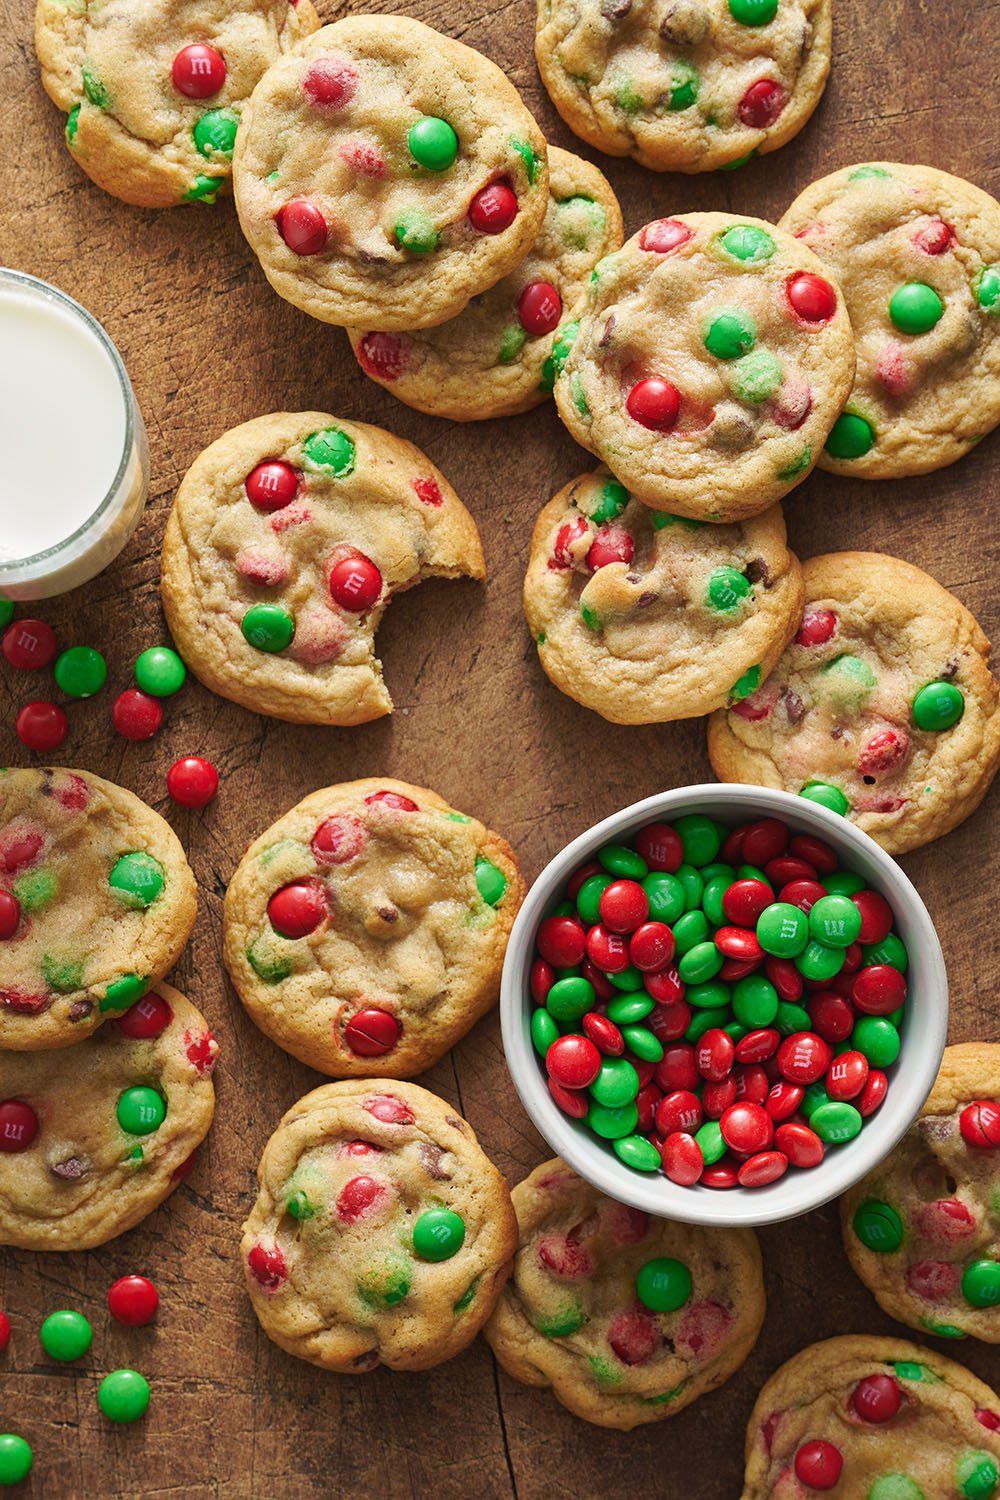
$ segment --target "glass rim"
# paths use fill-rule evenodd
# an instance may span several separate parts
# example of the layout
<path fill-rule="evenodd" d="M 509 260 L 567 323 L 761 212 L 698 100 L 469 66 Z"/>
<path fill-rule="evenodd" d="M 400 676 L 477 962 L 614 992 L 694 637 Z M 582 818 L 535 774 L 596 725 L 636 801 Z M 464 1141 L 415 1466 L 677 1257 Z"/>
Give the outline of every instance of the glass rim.
<path fill-rule="evenodd" d="M 76 543 L 109 511 L 119 493 L 131 460 L 136 434 L 136 401 L 127 371 L 118 349 L 99 320 L 75 299 L 54 285 L 29 273 L 0 265 L 0 290 L 5 282 L 23 286 L 43 300 L 63 304 L 95 335 L 109 357 L 118 379 L 125 407 L 126 422 L 123 449 L 113 480 L 100 503 L 76 530 L 54 545 L 28 557 L 10 560 L 0 559 L 0 586 L 9 576 L 35 572 L 40 565 L 56 560 Z"/>

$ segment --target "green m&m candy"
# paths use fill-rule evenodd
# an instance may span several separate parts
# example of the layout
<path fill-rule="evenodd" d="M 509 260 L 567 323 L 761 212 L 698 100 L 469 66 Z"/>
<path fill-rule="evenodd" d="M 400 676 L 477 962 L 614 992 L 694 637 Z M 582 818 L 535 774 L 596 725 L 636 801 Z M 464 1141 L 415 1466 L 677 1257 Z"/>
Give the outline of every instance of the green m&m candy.
<path fill-rule="evenodd" d="M 122 855 L 115 864 L 109 876 L 109 885 L 116 896 L 125 906 L 135 909 L 147 908 L 162 894 L 165 882 L 165 872 L 159 861 L 147 853 L 137 851 Z"/>
<path fill-rule="evenodd" d="M 546 1009 L 555 1020 L 562 1023 L 574 1023 L 593 1008 L 596 998 L 596 993 L 592 984 L 583 977 L 571 976 L 557 980 L 550 989 L 546 998 Z"/>
<path fill-rule="evenodd" d="M 431 116 L 423 116 L 411 126 L 407 136 L 407 144 L 411 155 L 419 165 L 436 172 L 445 171 L 453 165 L 458 151 L 458 138 L 452 126 L 445 120 Z"/>
<path fill-rule="evenodd" d="M 852 896 L 865 888 L 865 882 L 863 878 L 849 871 L 837 871 L 828 875 L 824 873 L 822 883 L 829 895 Z"/>
<path fill-rule="evenodd" d="M 966 1500 L 992 1500 L 1000 1484 L 1000 1470 L 995 1460 L 987 1452 L 980 1450 L 968 1450 L 960 1456 L 955 1467 L 955 1480 L 958 1487 L 958 1493 Z"/>
<path fill-rule="evenodd" d="M 590 1093 L 596 1103 L 614 1109 L 631 1104 L 639 1092 L 639 1077 L 633 1065 L 624 1058 L 606 1058 L 601 1064 L 596 1078 L 590 1088 Z"/>
<path fill-rule="evenodd" d="M 600 898 L 604 891 L 612 882 L 612 877 L 606 873 L 589 876 L 580 887 L 577 893 L 576 904 L 579 915 L 588 926 L 600 923 Z"/>
<path fill-rule="evenodd" d="M 640 1135 L 631 1135 L 613 1140 L 612 1147 L 619 1159 L 627 1166 L 635 1170 L 650 1172 L 659 1170 L 663 1164 L 660 1154 L 652 1143 Z"/>
<path fill-rule="evenodd" d="M 761 683 L 761 668 L 758 663 L 749 668 L 733 685 L 729 690 L 728 699 L 730 704 L 742 701 L 755 692 Z"/>
<path fill-rule="evenodd" d="M 644 1019 L 654 1010 L 655 1002 L 646 990 L 633 993 L 625 993 L 615 997 L 607 1004 L 607 1016 L 616 1025 L 631 1025 Z"/>
<path fill-rule="evenodd" d="M 901 1472 L 892 1472 L 878 1476 L 867 1492 L 865 1500 L 927 1500 L 925 1493 L 919 1484 L 906 1474 Z"/>
<path fill-rule="evenodd" d="M 779 998 L 774 985 L 762 975 L 754 974 L 740 979 L 734 987 L 732 999 L 733 1014 L 740 1024 L 752 1030 L 770 1027 L 778 1014 Z"/>
<path fill-rule="evenodd" d="M 544 1007 L 539 1007 L 532 1014 L 530 1024 L 530 1031 L 533 1045 L 536 1051 L 540 1056 L 545 1057 L 550 1047 L 558 1038 L 560 1034 L 559 1029 L 554 1019 Z"/>
<path fill-rule="evenodd" d="M 735 611 L 752 592 L 752 586 L 744 574 L 729 566 L 715 568 L 710 576 L 706 596 L 706 602 L 709 608 L 724 613 Z"/>
<path fill-rule="evenodd" d="M 638 1109 L 634 1101 L 621 1106 L 605 1106 L 598 1103 L 591 1105 L 587 1117 L 588 1124 L 595 1133 L 605 1139 L 614 1140 L 634 1134 L 638 1121 Z"/>
<path fill-rule="evenodd" d="M 61 1362 L 72 1362 L 82 1357 L 91 1346 L 94 1331 L 84 1314 L 71 1310 L 60 1310 L 49 1315 L 42 1323 L 39 1336 L 42 1347 L 48 1356 Z"/>
<path fill-rule="evenodd" d="M 843 412 L 837 419 L 826 441 L 825 450 L 833 459 L 850 460 L 862 457 L 868 453 L 874 445 L 876 436 L 875 429 L 867 419 L 855 413 Z"/>
<path fill-rule="evenodd" d="M 974 283 L 974 289 L 978 305 L 985 313 L 992 314 L 1000 312 L 1000 266 L 994 265 L 983 269 Z"/>
<path fill-rule="evenodd" d="M 465 1224 L 460 1215 L 447 1208 L 435 1208 L 422 1213 L 414 1225 L 413 1234 L 414 1252 L 424 1260 L 438 1262 L 449 1259 L 461 1249 L 465 1239 Z"/>
<path fill-rule="evenodd" d="M 964 713 L 965 701 L 962 691 L 951 682 L 935 681 L 923 686 L 913 699 L 912 712 L 914 724 L 921 730 L 932 731 L 942 731 L 952 727 L 959 722 Z"/>
<path fill-rule="evenodd" d="M 623 845 L 607 845 L 599 849 L 596 856 L 599 863 L 613 876 L 641 881 L 648 875 L 648 867 L 644 859 L 635 851 Z"/>
<path fill-rule="evenodd" d="M 905 973 L 908 967 L 908 955 L 905 946 L 896 933 L 890 932 L 880 943 L 862 946 L 863 961 L 866 966 L 875 964 L 891 966 Z"/>
<path fill-rule="evenodd" d="M 810 781 L 800 790 L 799 795 L 807 800 L 815 802 L 842 816 L 846 815 L 850 809 L 850 804 L 844 793 L 837 787 L 831 784 L 819 781 Z"/>
<path fill-rule="evenodd" d="M 992 1307 L 1000 1303 L 1000 1262 L 989 1259 L 981 1259 L 971 1262 L 966 1268 L 962 1277 L 961 1287 L 963 1296 L 968 1303 L 976 1308 Z"/>
<path fill-rule="evenodd" d="M 123 1092 L 119 1099 L 117 1107 L 117 1118 L 122 1130 L 133 1135 L 144 1135 L 154 1132 L 162 1124 L 167 1112 L 166 1101 L 158 1091 L 148 1086 L 136 1086 Z"/>
<path fill-rule="evenodd" d="M 327 471 L 337 477 L 346 477 L 354 470 L 356 455 L 356 445 L 350 436 L 340 428 L 333 427 L 312 432 L 303 441 L 303 467 L 317 472 Z"/>
<path fill-rule="evenodd" d="M 826 981 L 832 979 L 840 972 L 844 962 L 844 951 L 811 938 L 807 945 L 794 961 L 797 968 L 806 980 Z"/>
<path fill-rule="evenodd" d="M 33 1460 L 32 1449 L 26 1440 L 18 1434 L 5 1433 L 0 1435 L 0 1485 L 5 1486 L 17 1485 L 27 1477 L 31 1469 Z"/>
<path fill-rule="evenodd" d="M 502 900 L 507 888 L 507 879 L 503 872 L 485 857 L 477 856 L 475 863 L 475 877 L 477 888 L 481 897 L 488 905 L 495 906 Z"/>
<path fill-rule="evenodd" d="M 754 225 L 735 225 L 723 232 L 718 241 L 722 250 L 733 258 L 746 264 L 757 265 L 767 263 L 775 253 L 776 245 L 772 237 L 766 230 Z M 777 0 L 734 0 L 738 4 L 750 6 L 755 3 L 772 5 L 776 9 Z M 764 24 L 758 22 L 746 24 Z"/>
<path fill-rule="evenodd" d="M 889 302 L 889 316 L 896 329 L 906 334 L 917 335 L 930 331 L 942 317 L 944 309 L 940 296 L 926 283 L 910 282 L 902 284 L 895 292 Z"/>
<path fill-rule="evenodd" d="M 756 934 L 761 947 L 765 953 L 781 958 L 795 958 L 804 950 L 809 940 L 809 921 L 807 915 L 798 907 L 786 902 L 774 902 L 764 909 L 757 921 Z"/>
<path fill-rule="evenodd" d="M 150 1389 L 148 1381 L 139 1372 L 123 1367 L 108 1374 L 101 1382 L 98 1393 L 98 1405 L 104 1416 L 115 1423 L 130 1423 L 142 1417 L 148 1408 L 150 1400 Z"/>
<path fill-rule="evenodd" d="M 754 346 L 756 339 L 756 326 L 752 317 L 741 310 L 723 311 L 714 316 L 704 329 L 703 341 L 709 352 L 719 359 L 733 360 L 749 352 Z"/>
<path fill-rule="evenodd" d="M 697 99 L 698 91 L 698 73 L 688 62 L 677 61 L 671 71 L 669 83 L 670 91 L 668 109 L 672 112 L 678 112 L 691 107 Z"/>
<path fill-rule="evenodd" d="M 602 483 L 596 502 L 585 511 L 596 524 L 605 524 L 616 519 L 629 503 L 630 495 L 627 489 L 617 480 L 609 478 Z"/>
<path fill-rule="evenodd" d="M 831 1101 L 819 1105 L 809 1116 L 809 1125 L 824 1143 L 836 1144 L 850 1140 L 860 1133 L 864 1121 L 858 1109 L 847 1102 Z"/>
<path fill-rule="evenodd" d="M 681 839 L 684 861 L 694 867 L 704 866 L 717 858 L 722 840 L 718 829 L 711 819 L 700 814 L 688 814 L 676 818 L 673 823 L 675 831 Z"/>
<path fill-rule="evenodd" d="M 678 964 L 678 970 L 681 980 L 686 984 L 703 984 L 714 978 L 720 971 L 725 961 L 724 956 L 712 940 L 708 939 L 697 943 L 681 955 Z"/>
<path fill-rule="evenodd" d="M 245 639 L 257 650 L 268 653 L 277 653 L 287 648 L 295 634 L 294 620 L 283 608 L 275 604 L 259 604 L 251 607 L 243 617 L 241 628 Z"/>
<path fill-rule="evenodd" d="M 0 597 L 0 630 L 6 629 L 13 617 L 14 611 L 14 605 L 13 601 Z"/>
<path fill-rule="evenodd" d="M 228 159 L 232 156 L 240 117 L 230 107 L 208 111 L 201 116 L 193 127 L 192 135 L 196 148 L 203 157 L 218 155 Z"/>
<path fill-rule="evenodd" d="M 105 995 L 100 1004 L 100 1011 L 121 1010 L 127 1008 L 146 993 L 150 983 L 150 979 L 133 973 L 124 975 L 108 984 L 105 991 Z"/>
<path fill-rule="evenodd" d="M 859 938 L 862 922 L 861 912 L 856 904 L 844 895 L 828 895 L 815 902 L 809 913 L 808 921 L 811 934 L 816 941 L 832 948 L 847 948 Z"/>
<path fill-rule="evenodd" d="M 93 648 L 85 646 L 75 646 L 61 653 L 54 665 L 54 674 L 57 685 L 67 696 L 82 699 L 96 694 L 104 685 L 107 674 L 107 665 L 104 656 Z"/>
<path fill-rule="evenodd" d="M 881 1069 L 887 1068 L 898 1059 L 901 1043 L 898 1031 L 888 1019 L 870 1015 L 861 1017 L 855 1024 L 851 1038 L 852 1048 L 863 1053 L 871 1066 Z"/>
<path fill-rule="evenodd" d="M 660 921 L 670 925 L 683 914 L 685 907 L 685 890 L 683 882 L 675 875 L 664 872 L 654 872 L 643 878 L 642 885 L 649 901 L 649 914 L 650 920 Z M 599 920 L 599 916 L 593 919 Z"/>
<path fill-rule="evenodd" d="M 135 669 L 136 682 L 141 690 L 154 697 L 166 697 L 175 694 L 184 684 L 186 677 L 186 669 L 179 654 L 167 646 L 150 647 L 141 653 L 136 662 Z"/>
<path fill-rule="evenodd" d="M 646 1262 L 639 1270 L 636 1276 L 636 1293 L 639 1301 L 653 1312 L 668 1312 L 677 1310 L 689 1300 L 692 1290 L 692 1278 L 689 1268 L 682 1262 L 674 1258 L 661 1257 Z"/>
<path fill-rule="evenodd" d="M 882 1201 L 871 1199 L 862 1203 L 855 1212 L 852 1222 L 853 1232 L 866 1248 L 878 1254 L 894 1253 L 902 1246 L 904 1234 L 902 1221 L 897 1211 L 890 1205 Z"/>
<path fill-rule="evenodd" d="M 772 21 L 777 13 L 779 0 L 729 0 L 729 9 L 734 21 L 747 26 L 763 26 Z"/>
<path fill-rule="evenodd" d="M 661 1061 L 664 1054 L 664 1047 L 652 1031 L 640 1025 L 627 1025 L 621 1028 L 623 1038 L 629 1051 L 641 1060 L 655 1063 Z"/>
<path fill-rule="evenodd" d="M 411 210 L 400 219 L 395 226 L 394 233 L 398 245 L 402 248 L 419 255 L 429 254 L 436 250 L 440 242 L 440 236 L 429 217 L 421 211 Z"/>
<path fill-rule="evenodd" d="M 717 1120 L 710 1120 L 703 1123 L 695 1133 L 695 1140 L 701 1151 L 706 1165 L 711 1165 L 718 1161 L 726 1154 L 727 1144 L 722 1135 L 721 1127 Z"/>

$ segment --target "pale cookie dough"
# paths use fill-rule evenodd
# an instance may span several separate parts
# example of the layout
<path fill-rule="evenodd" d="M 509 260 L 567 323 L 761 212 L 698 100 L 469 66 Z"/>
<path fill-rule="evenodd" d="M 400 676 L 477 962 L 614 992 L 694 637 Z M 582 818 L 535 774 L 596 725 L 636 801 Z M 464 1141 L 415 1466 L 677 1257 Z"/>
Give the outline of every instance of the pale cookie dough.
<path fill-rule="evenodd" d="M 581 320 L 563 325 L 554 352 L 558 412 L 574 438 L 603 460 L 636 497 L 654 508 L 716 522 L 739 520 L 767 509 L 809 474 L 850 389 L 855 365 L 853 334 L 843 300 L 822 262 L 790 235 L 761 220 L 718 213 L 694 213 L 650 223 L 596 267 Z"/>
<path fill-rule="evenodd" d="M 348 725 L 363 723 L 393 711 L 373 644 L 376 627 L 393 594 L 431 576 L 485 578 L 485 564 L 476 524 L 441 473 L 417 448 L 381 429 L 316 412 L 279 413 L 249 421 L 221 436 L 200 455 L 183 480 L 168 520 L 162 555 L 162 600 L 174 639 L 187 664 L 209 688 L 253 710 L 294 722 Z"/>
<path fill-rule="evenodd" d="M 556 1158 L 540 1165 L 512 1191 L 520 1238 L 514 1269 L 484 1333 L 506 1372 L 529 1386 L 552 1390 L 559 1401 L 578 1417 L 600 1426 L 624 1431 L 674 1415 L 705 1392 L 722 1385 L 745 1360 L 758 1336 L 766 1308 L 760 1253 L 752 1230 L 709 1230 L 656 1218 L 602 1195 Z M 671 1310 L 653 1311 L 639 1300 L 636 1277 L 657 1260 L 671 1262 L 665 1272 Z"/>
<path fill-rule="evenodd" d="M 841 282 L 858 345 L 857 382 L 819 460 L 821 468 L 865 478 L 901 477 L 933 471 L 961 457 L 1000 422 L 1000 203 L 974 185 L 933 167 L 878 162 L 841 170 L 806 187 L 781 219 L 781 226 L 809 246 Z"/>
<path fill-rule="evenodd" d="M 623 244 L 622 213 L 608 181 L 596 167 L 572 154 L 550 146 L 549 203 L 541 233 L 522 263 L 497 285 L 476 297 L 457 318 L 423 332 L 393 333 L 347 329 L 354 352 L 364 371 L 407 404 L 429 413 L 461 421 L 513 415 L 539 404 L 551 393 L 554 381 L 552 351 L 560 321 L 576 318 L 584 303 L 588 278 L 597 261 Z"/>
<path fill-rule="evenodd" d="M 176 990 L 162 983 L 71 1053 L 0 1053 L 0 1244 L 34 1250 L 73 1251 L 95 1247 L 135 1226 L 165 1199 L 194 1165 L 194 1153 L 210 1127 L 214 1109 L 213 1069 L 219 1049 L 201 1013 Z"/>
<path fill-rule="evenodd" d="M 946 1048 L 937 1081 L 915 1124 L 892 1154 L 841 1199 L 841 1221 L 845 1247 L 854 1269 L 889 1315 L 917 1329 L 950 1338 L 970 1336 L 1000 1344 L 1000 1265 L 997 1260 L 1000 1216 L 1000 1045 L 977 1041 Z"/>
<path fill-rule="evenodd" d="M 989 643 L 971 613 L 935 580 L 909 563 L 882 554 L 844 552 L 809 559 L 803 566 L 807 602 L 801 628 L 766 682 L 746 681 L 743 699 L 711 716 L 708 733 L 709 756 L 719 779 L 799 792 L 820 785 L 816 799 L 843 813 L 891 854 L 903 853 L 950 832 L 976 809 L 988 790 L 1000 760 L 1000 709 L 997 683 L 989 668 Z"/>
<path fill-rule="evenodd" d="M 67 117 L 66 141 L 75 160 L 95 183 L 126 202 L 144 207 L 167 207 L 184 202 L 213 202 L 229 185 L 234 141 L 243 106 L 267 68 L 320 26 L 309 0 L 168 0 L 37 0 L 35 38 L 43 86 Z"/>
<path fill-rule="evenodd" d="M 1000 1396 L 962 1366 L 935 1352 L 902 1340 L 862 1335 L 836 1337 L 807 1347 L 783 1364 L 764 1385 L 751 1415 L 746 1438 L 746 1469 L 742 1500 L 803 1500 L 817 1493 L 830 1493 L 838 1500 L 990 1500 L 1000 1490 Z M 824 1482 L 811 1485 L 800 1476 L 817 1474 Z M 877 1419 L 865 1420 L 855 1403 Z"/>
<path fill-rule="evenodd" d="M 271 285 L 282 297 L 322 321 L 379 330 L 426 328 L 456 316 L 472 297 L 494 285 L 524 258 L 541 229 L 547 206 L 548 171 L 545 140 L 512 84 L 494 62 L 411 18 L 382 14 L 350 17 L 325 27 L 266 73 L 246 107 L 234 154 L 234 187 L 241 226 Z"/>
<path fill-rule="evenodd" d="M 517 1224 L 505 1180 L 484 1154 L 470 1126 L 444 1101 L 416 1085 L 379 1079 L 324 1085 L 305 1096 L 286 1113 L 265 1148 L 258 1170 L 259 1195 L 244 1228 L 241 1251 L 251 1303 L 266 1334 L 290 1354 L 339 1373 L 358 1374 L 382 1364 L 397 1370 L 425 1370 L 452 1358 L 470 1343 L 489 1314 L 510 1271 L 517 1240 Z"/>
<path fill-rule="evenodd" d="M 178 839 L 163 818 L 132 793 L 88 772 L 60 769 L 0 769 L 0 1052 L 63 1048 L 77 1043 L 139 998 L 174 965 L 187 943 L 196 915 L 196 883 Z"/>
<path fill-rule="evenodd" d="M 536 55 L 542 78 L 555 106 L 572 130 L 592 145 L 615 156 L 631 156 L 648 168 L 692 173 L 742 165 L 750 156 L 771 152 L 788 141 L 804 126 L 821 98 L 830 68 L 831 0 L 537 0 Z"/>
<path fill-rule="evenodd" d="M 253 1021 L 278 1045 L 330 1076 L 372 1075 L 406 1077 L 432 1066 L 496 1001 L 505 949 L 525 888 L 512 849 L 499 835 L 451 807 L 434 792 L 389 779 L 372 778 L 329 787 L 306 798 L 262 834 L 247 850 L 229 885 L 224 908 L 224 958 L 234 984 Z"/>
<path fill-rule="evenodd" d="M 804 596 L 800 563 L 788 549 L 780 506 L 745 522 L 720 527 L 651 510 L 633 498 L 605 469 L 579 478 L 559 492 L 542 511 L 535 525 L 524 591 L 524 607 L 543 668 L 558 688 L 615 723 L 649 723 L 699 716 L 725 705 L 734 687 L 752 672 L 760 679 L 774 667 L 800 622 Z"/>

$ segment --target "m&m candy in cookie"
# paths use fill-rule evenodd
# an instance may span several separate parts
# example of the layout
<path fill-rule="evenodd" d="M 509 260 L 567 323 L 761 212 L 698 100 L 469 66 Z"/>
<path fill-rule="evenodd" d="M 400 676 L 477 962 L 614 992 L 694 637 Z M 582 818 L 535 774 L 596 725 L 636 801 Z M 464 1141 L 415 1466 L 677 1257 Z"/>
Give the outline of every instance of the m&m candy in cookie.
<path fill-rule="evenodd" d="M 635 497 L 655 509 L 714 522 L 729 522 L 761 513 L 808 475 L 850 390 L 855 365 L 854 340 L 843 298 L 823 263 L 789 234 L 764 221 L 716 213 L 695 213 L 651 222 L 595 268 L 583 317 L 562 327 L 554 352 L 557 409 L 573 437 L 603 460 Z"/>
<path fill-rule="evenodd" d="M 77 1250 L 95 1247 L 135 1226 L 171 1193 L 193 1164 L 193 1155 L 211 1125 L 214 1108 L 212 1072 L 219 1049 L 201 1013 L 178 991 L 161 982 L 72 1052 L 0 1053 L 0 1243 L 35 1250 Z"/>
<path fill-rule="evenodd" d="M 182 481 L 168 521 L 162 555 L 162 596 L 172 634 L 187 665 L 209 688 L 253 710 L 297 723 L 360 724 L 393 711 L 374 647 L 375 630 L 393 594 L 429 576 L 484 578 L 485 564 L 476 524 L 442 474 L 416 447 L 378 428 L 316 412 L 263 416 L 229 431 L 201 454 Z"/>
<path fill-rule="evenodd" d="M 497 1358 L 507 1372 L 529 1386 L 547 1388 L 575 1415 L 603 1427 L 627 1430 L 671 1416 L 724 1381 L 743 1363 L 756 1341 L 764 1317 L 765 1301 L 760 1254 L 754 1233 L 746 1229 L 705 1229 L 657 1218 L 602 1195 L 556 1158 L 540 1165 L 512 1193 L 520 1233 L 513 1273 L 484 1332 Z"/>
<path fill-rule="evenodd" d="M 896 1150 L 840 1200 L 844 1244 L 854 1269 L 889 1315 L 924 1332 L 955 1340 L 970 1335 L 991 1343 L 1000 1343 L 1000 1261 L 997 1256 L 1000 1233 L 1000 1046 L 980 1041 L 946 1048 L 936 1083 L 918 1118 Z"/>
<path fill-rule="evenodd" d="M 988 666 L 989 644 L 974 617 L 952 594 L 914 565 L 882 554 L 847 552 L 812 558 L 803 565 L 807 604 L 798 631 L 775 670 L 710 719 L 707 745 L 714 769 L 721 780 L 769 786 L 801 795 L 849 818 L 891 853 L 906 852 L 949 832 L 973 812 L 987 792 L 1000 760 L 1000 689 Z"/>
<path fill-rule="evenodd" d="M 429 413 L 461 421 L 517 414 L 539 404 L 551 393 L 554 379 L 553 351 L 561 325 L 577 316 L 585 300 L 587 280 L 595 264 L 623 243 L 622 214 L 609 182 L 595 166 L 572 154 L 553 147 L 549 149 L 549 200 L 541 232 L 523 261 L 493 288 L 476 296 L 460 315 L 431 329 L 407 333 L 369 332 L 354 328 L 347 329 L 356 356 L 364 371 L 406 403 Z"/>
<path fill-rule="evenodd" d="M 523 260 L 541 229 L 548 201 L 547 144 L 506 74 L 481 54 L 406 16 L 353 16 L 324 27 L 294 53 L 268 69 L 245 110 L 234 156 L 234 187 L 241 226 L 275 292 L 324 322 L 376 330 L 428 328 L 458 314 L 473 296 L 490 288 Z"/>
<path fill-rule="evenodd" d="M 483 1152 L 470 1126 L 444 1101 L 416 1085 L 376 1079 L 324 1085 L 299 1100 L 283 1118 L 265 1148 L 258 1170 L 258 1198 L 244 1226 L 241 1251 L 250 1299 L 266 1335 L 289 1353 L 331 1370 L 357 1375 L 383 1364 L 395 1370 L 426 1370 L 451 1358 L 468 1345 L 486 1320 L 509 1273 L 517 1242 L 517 1223 L 505 1180 Z"/>
<path fill-rule="evenodd" d="M 818 460 L 821 466 L 834 472 L 868 478 L 900 477 L 936 470 L 962 456 L 1000 422 L 1000 203 L 972 184 L 935 168 L 879 162 L 841 170 L 805 188 L 781 219 L 781 226 L 811 248 L 840 282 L 857 338 L 858 360 L 855 384 Z"/>
<path fill-rule="evenodd" d="M 855 1335 L 834 1338 L 806 1347 L 780 1367 L 765 1384 L 754 1407 L 746 1434 L 746 1472 L 741 1500 L 804 1500 L 828 1492 L 845 1500 L 990 1500 L 1000 1492 L 1000 1397 L 967 1369 L 942 1355 L 900 1339 Z"/>
<path fill-rule="evenodd" d="M 144 207 L 167 207 L 182 203 L 212 203 L 228 187 L 235 139 L 244 104 L 266 69 L 321 24 L 309 0 L 211 0 L 208 5 L 181 5 L 168 0 L 105 0 L 101 5 L 66 4 L 61 0 L 37 0 L 35 38 L 43 86 L 66 116 L 66 140 L 72 156 L 95 183 L 124 201 Z"/>
<path fill-rule="evenodd" d="M 406 1077 L 432 1066 L 496 1001 L 507 941 L 525 889 L 513 852 L 505 840 L 428 790 L 398 781 L 372 778 L 334 786 L 310 795 L 251 844 L 230 882 L 224 907 L 224 957 L 230 976 L 250 1016 L 271 1039 L 315 1069 L 333 1076 L 370 1075 Z"/>
<path fill-rule="evenodd" d="M 541 513 L 535 526 L 524 592 L 524 608 L 544 670 L 560 690 L 614 722 L 647 723 L 703 715 L 727 703 L 735 685 L 752 672 L 765 677 L 778 660 L 801 619 L 803 588 L 799 561 L 788 549 L 780 505 L 746 521 L 717 526 L 647 508 L 605 469 L 582 476 L 559 492 Z"/>
<path fill-rule="evenodd" d="M 552 101 L 571 129 L 594 147 L 616 156 L 631 156 L 648 168 L 691 173 L 743 165 L 750 157 L 775 150 L 800 131 L 819 102 L 830 69 L 831 0 L 625 0 L 538 0 L 535 48 L 539 69 Z"/>
<path fill-rule="evenodd" d="M 196 915 L 196 885 L 182 847 L 167 822 L 132 793 L 87 772 L 60 769 L 0 770 L 0 1051 L 33 1051 L 73 1045 L 138 1001 L 177 961 L 190 935 Z"/>

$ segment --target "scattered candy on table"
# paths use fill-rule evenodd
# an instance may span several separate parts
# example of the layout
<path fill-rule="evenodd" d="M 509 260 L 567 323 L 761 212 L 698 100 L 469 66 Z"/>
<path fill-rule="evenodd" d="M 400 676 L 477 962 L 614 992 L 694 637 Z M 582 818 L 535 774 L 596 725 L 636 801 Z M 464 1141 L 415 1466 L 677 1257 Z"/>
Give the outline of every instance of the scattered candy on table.
<path fill-rule="evenodd" d="M 42 1323 L 39 1335 L 43 1350 L 52 1358 L 62 1362 L 72 1362 L 82 1357 L 90 1348 L 93 1337 L 92 1327 L 84 1315 L 76 1311 L 66 1309 L 51 1313 Z"/>
<path fill-rule="evenodd" d="M 11 1486 L 18 1484 L 25 1479 L 31 1470 L 33 1459 L 32 1449 L 25 1439 L 17 1434 L 0 1434 L 0 1485 Z"/>
<path fill-rule="evenodd" d="M 167 787 L 169 795 L 178 805 L 193 809 L 204 807 L 215 797 L 219 784 L 218 772 L 211 762 L 199 756 L 187 756 L 175 762 L 167 773 Z"/>
<path fill-rule="evenodd" d="M 135 1370 L 124 1368 L 109 1373 L 100 1383 L 98 1394 L 98 1404 L 101 1411 L 110 1421 L 117 1423 L 131 1423 L 141 1418 L 148 1408 L 150 1400 L 150 1386 L 145 1377 Z"/>
<path fill-rule="evenodd" d="M 131 741 L 142 741 L 152 738 L 162 725 L 164 713 L 160 700 L 134 688 L 123 691 L 116 700 L 112 709 L 112 722 L 118 733 Z"/>
<path fill-rule="evenodd" d="M 695 813 L 645 827 L 630 845 L 606 845 L 568 881 L 566 900 L 539 924 L 531 976 L 533 1044 L 545 1063 L 551 1095 L 561 1109 L 609 1142 L 621 1161 L 638 1172 L 663 1171 L 674 1183 L 722 1188 L 765 1186 L 792 1168 L 819 1166 L 829 1147 L 854 1138 L 885 1097 L 896 1058 L 907 991 L 907 957 L 886 899 L 840 863 L 832 846 L 770 817 L 732 828 Z"/>
<path fill-rule="evenodd" d="M 64 740 L 68 732 L 68 720 L 64 710 L 50 701 L 37 700 L 24 705 L 15 718 L 15 732 L 27 749 L 39 752 L 48 752 L 58 748 Z"/>
<path fill-rule="evenodd" d="M 152 1281 L 142 1275 L 132 1274 L 121 1277 L 113 1283 L 108 1293 L 109 1310 L 116 1321 L 127 1326 L 143 1326 L 151 1322 L 155 1316 L 159 1305 L 158 1293 Z"/>

